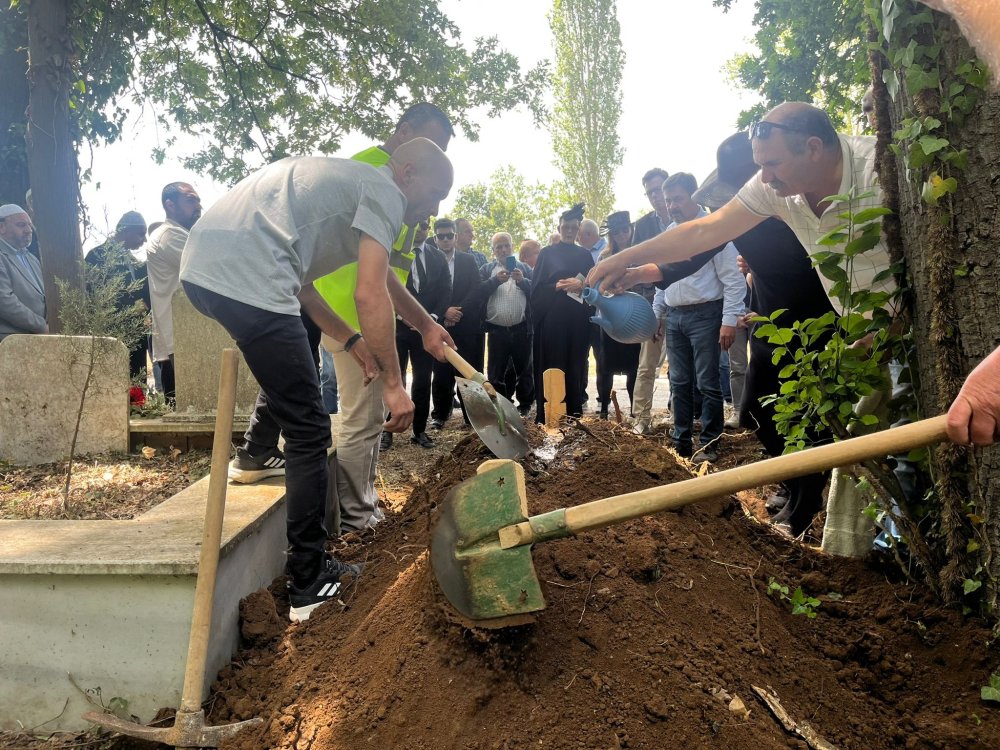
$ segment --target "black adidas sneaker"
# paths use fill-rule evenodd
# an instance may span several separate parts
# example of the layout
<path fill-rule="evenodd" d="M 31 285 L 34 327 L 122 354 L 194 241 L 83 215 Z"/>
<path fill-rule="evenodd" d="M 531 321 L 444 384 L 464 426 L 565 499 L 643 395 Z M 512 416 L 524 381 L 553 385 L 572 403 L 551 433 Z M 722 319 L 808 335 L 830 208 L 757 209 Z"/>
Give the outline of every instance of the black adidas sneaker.
<path fill-rule="evenodd" d="M 312 611 L 327 601 L 336 600 L 342 593 L 345 587 L 354 584 L 362 572 L 363 566 L 347 564 L 327 555 L 316 579 L 307 587 L 300 589 L 288 582 L 288 590 L 291 607 L 288 615 L 292 622 L 303 622 L 308 620 Z"/>
<path fill-rule="evenodd" d="M 254 483 L 268 477 L 285 475 L 285 458 L 282 452 L 275 448 L 259 456 L 253 456 L 244 448 L 237 448 L 236 457 L 229 465 L 228 477 L 235 482 L 246 484 Z"/>

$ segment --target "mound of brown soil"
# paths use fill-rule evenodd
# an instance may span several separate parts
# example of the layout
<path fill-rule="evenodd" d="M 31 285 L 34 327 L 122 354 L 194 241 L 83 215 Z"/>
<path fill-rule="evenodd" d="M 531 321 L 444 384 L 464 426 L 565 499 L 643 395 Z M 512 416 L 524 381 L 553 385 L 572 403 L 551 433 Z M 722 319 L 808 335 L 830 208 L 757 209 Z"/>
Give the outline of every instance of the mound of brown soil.
<path fill-rule="evenodd" d="M 769 688 L 792 720 L 838 748 L 995 748 L 1000 742 L 1000 710 L 980 701 L 979 690 L 1000 661 L 985 627 L 935 605 L 923 589 L 891 581 L 873 564 L 830 558 L 787 541 L 747 517 L 731 497 L 537 546 L 532 555 L 549 606 L 528 626 L 490 631 L 463 623 L 443 599 L 429 568 L 427 546 L 437 506 L 455 483 L 470 476 L 487 456 L 473 436 L 430 468 L 404 508 L 379 527 L 374 539 L 344 545 L 337 554 L 369 566 L 343 610 L 329 604 L 301 626 L 286 625 L 287 604 L 280 581 L 244 605 L 244 629 L 249 645 L 214 684 L 212 720 L 219 723 L 260 716 L 264 725 L 237 737 L 227 748 L 467 750 L 654 748 L 805 748 L 808 744 L 782 727 L 752 688 Z M 605 423 L 588 423 L 588 433 L 572 426 L 552 460 L 527 459 L 529 506 L 532 514 L 690 477 L 669 452 Z M 790 602 L 767 594 L 771 580 L 820 599 L 815 618 L 792 614 Z"/>

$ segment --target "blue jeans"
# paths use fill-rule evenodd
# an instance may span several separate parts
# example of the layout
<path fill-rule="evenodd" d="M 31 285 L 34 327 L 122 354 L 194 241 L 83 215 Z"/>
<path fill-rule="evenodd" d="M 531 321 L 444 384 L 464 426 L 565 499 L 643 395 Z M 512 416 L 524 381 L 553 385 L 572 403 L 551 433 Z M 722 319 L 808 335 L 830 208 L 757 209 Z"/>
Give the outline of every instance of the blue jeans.
<path fill-rule="evenodd" d="M 701 416 L 702 428 L 700 442 L 703 447 L 717 439 L 723 431 L 723 406 L 719 373 L 720 357 L 719 335 L 722 318 L 722 300 L 702 304 L 670 308 L 667 318 L 666 336 L 674 422 L 672 434 L 677 450 L 683 454 L 692 450 L 692 425 L 694 417 L 694 391 L 695 385 L 702 396 Z"/>
<path fill-rule="evenodd" d="M 339 405 L 337 380 L 333 360 L 332 354 L 321 346 L 320 349 L 321 360 L 320 375 L 320 382 L 321 390 L 324 406 L 329 414 L 337 414 Z"/>

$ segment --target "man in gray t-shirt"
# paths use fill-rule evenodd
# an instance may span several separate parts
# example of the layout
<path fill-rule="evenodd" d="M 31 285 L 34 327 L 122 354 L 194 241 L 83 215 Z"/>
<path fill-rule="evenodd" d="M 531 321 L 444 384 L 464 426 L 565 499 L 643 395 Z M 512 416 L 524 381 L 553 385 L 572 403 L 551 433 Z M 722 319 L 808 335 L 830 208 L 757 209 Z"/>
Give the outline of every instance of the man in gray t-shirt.
<path fill-rule="evenodd" d="M 284 464 L 286 479 L 289 590 L 292 621 L 304 621 L 315 607 L 339 595 L 344 574 L 355 579 L 361 570 L 326 555 L 325 502 L 328 483 L 326 453 L 331 441 L 329 418 L 322 403 L 317 372 L 299 313 L 302 308 L 323 332 L 345 346 L 365 372 L 365 383 L 376 377 L 382 379 L 384 403 L 392 415 L 385 428 L 399 433 L 411 425 L 414 407 L 404 388 L 395 348 L 394 319 L 396 313 L 421 334 L 426 350 L 442 361 L 444 346 L 455 346 L 451 338 L 407 292 L 389 266 L 389 251 L 404 222 L 411 226 L 435 214 L 453 184 L 452 166 L 442 151 L 428 139 L 416 139 L 398 147 L 387 166 L 377 168 L 357 161 L 317 157 L 294 157 L 271 164 L 239 183 L 206 213 L 192 231 L 181 260 L 180 279 L 194 307 L 221 323 L 235 340 L 261 389 L 243 450 L 268 467 L 280 460 L 276 448 L 278 430 L 285 435 Z M 356 331 L 332 311 L 310 282 L 354 261 L 357 265 L 356 302 L 361 331 Z M 274 455 L 258 456 L 255 449 Z"/>

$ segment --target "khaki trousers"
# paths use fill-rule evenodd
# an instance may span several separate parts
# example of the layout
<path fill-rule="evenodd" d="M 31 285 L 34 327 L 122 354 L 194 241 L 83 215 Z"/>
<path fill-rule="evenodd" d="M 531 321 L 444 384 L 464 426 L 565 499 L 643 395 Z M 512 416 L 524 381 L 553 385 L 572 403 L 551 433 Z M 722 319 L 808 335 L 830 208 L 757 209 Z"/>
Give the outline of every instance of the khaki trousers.
<path fill-rule="evenodd" d="M 353 357 L 343 349 L 343 345 L 324 335 L 321 343 L 333 356 L 340 400 L 340 431 L 336 446 L 336 473 L 332 479 L 340 508 L 341 533 L 357 531 L 382 521 L 384 517 L 374 485 L 379 451 L 379 441 L 385 417 L 385 410 L 382 397 L 382 381 L 378 378 L 366 387 L 363 383 L 363 372 Z"/>
<path fill-rule="evenodd" d="M 633 421 L 637 422 L 644 421 L 649 422 L 651 418 L 652 401 L 655 388 L 655 381 L 666 356 L 666 336 L 655 342 L 651 339 L 644 341 L 641 345 L 634 391 L 634 401 L 632 409 Z"/>

